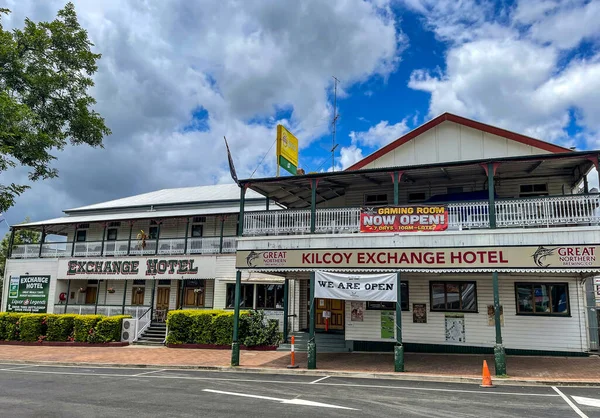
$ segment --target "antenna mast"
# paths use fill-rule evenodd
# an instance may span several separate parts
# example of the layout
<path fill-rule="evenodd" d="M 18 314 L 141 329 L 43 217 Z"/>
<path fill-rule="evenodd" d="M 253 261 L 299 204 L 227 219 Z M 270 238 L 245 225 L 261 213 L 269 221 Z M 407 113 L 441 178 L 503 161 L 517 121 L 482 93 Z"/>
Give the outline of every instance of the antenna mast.
<path fill-rule="evenodd" d="M 339 116 L 337 113 L 337 85 L 340 81 L 334 76 L 331 77 L 334 79 L 334 109 L 332 124 L 332 146 L 331 150 L 332 156 L 332 172 L 335 171 L 335 149 L 337 148 L 336 139 L 336 128 L 337 120 Z"/>

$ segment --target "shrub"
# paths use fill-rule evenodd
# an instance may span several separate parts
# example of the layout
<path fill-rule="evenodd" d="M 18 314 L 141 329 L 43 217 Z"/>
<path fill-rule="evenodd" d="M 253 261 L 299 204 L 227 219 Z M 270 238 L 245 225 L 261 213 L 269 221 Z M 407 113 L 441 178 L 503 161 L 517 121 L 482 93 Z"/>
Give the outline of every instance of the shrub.
<path fill-rule="evenodd" d="M 233 312 L 224 312 L 217 316 L 213 320 L 213 332 L 214 338 L 213 343 L 217 345 L 232 345 L 233 327 Z"/>
<path fill-rule="evenodd" d="M 47 316 L 47 326 L 46 341 L 59 341 L 64 342 L 69 341 L 69 337 L 72 337 L 74 332 L 74 320 L 79 315 L 71 314 L 52 314 Z"/>
<path fill-rule="evenodd" d="M 122 322 L 124 318 L 129 318 L 132 316 L 126 315 L 118 315 L 120 316 L 103 317 L 96 325 L 93 333 L 89 335 L 88 340 L 89 343 L 96 342 L 103 343 L 107 342 L 120 341 L 120 338 L 122 326 Z"/>
<path fill-rule="evenodd" d="M 213 314 L 200 311 L 191 315 L 191 323 L 190 334 L 189 340 L 196 344 L 211 344 L 213 341 L 213 334 L 214 330 L 213 323 Z"/>
<path fill-rule="evenodd" d="M 74 320 L 74 338 L 75 342 L 89 342 L 90 339 L 95 339 L 95 327 L 98 322 L 104 317 L 100 315 L 77 315 Z"/>
<path fill-rule="evenodd" d="M 19 321 L 20 336 L 19 336 L 21 341 L 32 342 L 45 339 L 47 327 L 46 323 L 47 314 L 29 314 L 27 315 L 22 315 Z"/>
<path fill-rule="evenodd" d="M 192 324 L 192 319 L 188 311 L 169 311 L 167 319 L 168 332 L 167 341 L 168 343 L 177 344 L 189 343 L 192 341 L 189 339 L 190 333 L 189 331 Z"/>
<path fill-rule="evenodd" d="M 279 326 L 277 320 L 267 320 L 264 315 L 264 311 L 251 311 L 249 314 L 241 318 L 241 322 L 245 323 L 247 329 L 245 330 L 246 334 L 242 336 L 240 334 L 240 342 L 246 346 L 250 346 L 277 345 L 279 341 Z"/>
<path fill-rule="evenodd" d="M 8 314 L 9 313 L 3 312 L 1 313 L 0 314 L 0 340 L 5 340 L 6 338 L 6 318 Z"/>
<path fill-rule="evenodd" d="M 5 317 L 4 324 L 5 322 L 5 340 L 10 341 L 16 341 L 20 339 L 19 334 L 20 336 L 19 322 L 20 318 L 26 314 L 20 313 L 8 313 Z"/>

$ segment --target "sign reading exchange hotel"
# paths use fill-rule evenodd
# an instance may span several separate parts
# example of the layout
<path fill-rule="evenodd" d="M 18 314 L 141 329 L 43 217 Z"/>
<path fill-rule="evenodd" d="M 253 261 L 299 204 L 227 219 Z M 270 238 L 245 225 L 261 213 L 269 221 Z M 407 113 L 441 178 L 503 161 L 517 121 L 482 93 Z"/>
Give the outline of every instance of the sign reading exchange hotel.
<path fill-rule="evenodd" d="M 525 246 L 503 247 L 468 247 L 429 249 L 354 249 L 255 251 L 238 251 L 236 267 L 240 269 L 257 268 L 320 268 L 325 269 L 350 268 L 369 269 L 373 268 L 410 269 L 471 269 L 475 268 L 504 269 L 559 269 L 600 268 L 599 245 L 571 246 Z"/>
<path fill-rule="evenodd" d="M 362 208 L 360 218 L 360 232 L 403 232 L 426 231 L 442 231 L 448 229 L 448 212 L 446 207 L 437 205 L 429 206 L 405 206 Z"/>

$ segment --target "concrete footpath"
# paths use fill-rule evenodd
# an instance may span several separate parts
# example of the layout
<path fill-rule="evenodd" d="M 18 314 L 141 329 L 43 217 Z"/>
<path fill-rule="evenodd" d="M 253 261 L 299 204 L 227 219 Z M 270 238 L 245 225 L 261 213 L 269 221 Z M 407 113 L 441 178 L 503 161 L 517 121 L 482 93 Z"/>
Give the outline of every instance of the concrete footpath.
<path fill-rule="evenodd" d="M 405 373 L 393 373 L 393 353 L 354 353 L 318 354 L 317 359 L 318 370 L 306 370 L 306 353 L 297 353 L 296 358 L 299 369 L 290 370 L 286 368 L 290 359 L 289 352 L 263 351 L 241 351 L 239 371 L 325 375 L 357 375 L 386 378 L 456 382 L 476 382 L 481 379 L 482 361 L 486 359 L 494 377 L 494 356 L 477 355 L 407 353 L 405 357 Z M 177 349 L 162 347 L 129 346 L 125 347 L 61 347 L 0 345 L 0 362 L 72 365 L 84 365 L 130 367 L 151 367 L 217 369 L 230 370 L 231 351 L 225 350 Z M 494 378 L 494 384 L 509 384 L 600 385 L 600 357 L 595 356 L 576 358 L 560 357 L 507 356 L 508 378 Z"/>

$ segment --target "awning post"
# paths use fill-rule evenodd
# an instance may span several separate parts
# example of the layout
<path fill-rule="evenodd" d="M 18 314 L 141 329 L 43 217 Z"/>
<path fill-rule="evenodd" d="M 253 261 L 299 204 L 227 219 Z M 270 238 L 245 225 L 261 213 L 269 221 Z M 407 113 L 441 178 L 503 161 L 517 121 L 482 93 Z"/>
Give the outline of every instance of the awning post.
<path fill-rule="evenodd" d="M 506 375 L 506 361 L 505 350 L 503 344 L 501 328 L 501 308 L 499 298 L 499 283 L 498 272 L 494 271 L 493 274 L 493 287 L 494 309 L 496 343 L 494 347 L 495 367 L 497 377 L 498 376 Z"/>
<path fill-rule="evenodd" d="M 396 310 L 396 345 L 394 349 L 394 366 L 395 372 L 404 372 L 404 348 L 402 342 L 402 320 L 401 313 L 402 309 L 401 307 L 402 303 L 401 286 L 401 273 L 397 271 L 396 288 L 397 293 Z"/>
<path fill-rule="evenodd" d="M 234 310 L 233 326 L 232 347 L 232 351 L 231 366 L 239 366 L 240 362 L 239 361 L 240 354 L 239 339 L 239 318 L 241 291 L 241 271 L 237 269 L 236 274 L 236 285 L 235 289 Z"/>
<path fill-rule="evenodd" d="M 284 319 L 283 326 L 283 343 L 287 343 L 289 330 L 289 324 L 288 326 L 289 318 L 288 320 L 289 314 L 289 280 L 287 277 L 284 282 L 284 290 L 283 288 L 284 293 L 283 308 L 284 310 L 283 315 Z"/>
<path fill-rule="evenodd" d="M 127 280 L 124 280 L 123 301 L 122 299 L 122 313 L 124 316 L 125 310 L 126 299 L 127 289 Z"/>
<path fill-rule="evenodd" d="M 67 280 L 67 290 L 65 302 L 64 312 L 66 315 L 68 306 L 70 294 L 71 279 Z"/>
<path fill-rule="evenodd" d="M 315 289 L 315 272 L 310 272 L 310 293 L 309 297 L 310 305 L 310 315 L 308 351 L 308 363 L 307 367 L 309 370 L 316 369 L 316 355 L 315 330 L 315 303 L 314 299 Z"/>

